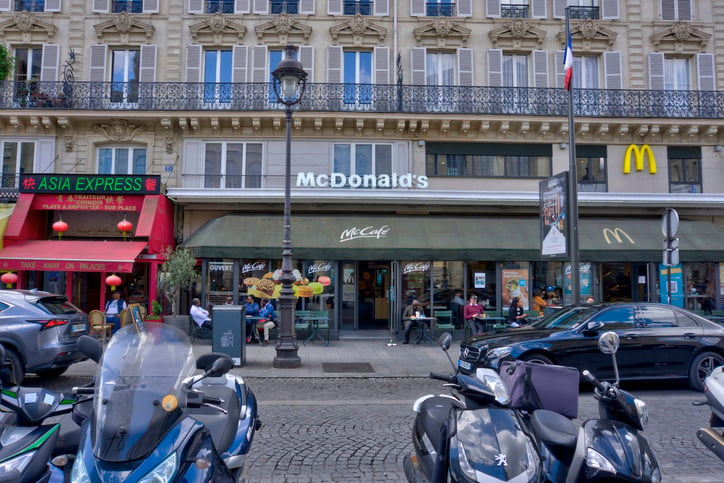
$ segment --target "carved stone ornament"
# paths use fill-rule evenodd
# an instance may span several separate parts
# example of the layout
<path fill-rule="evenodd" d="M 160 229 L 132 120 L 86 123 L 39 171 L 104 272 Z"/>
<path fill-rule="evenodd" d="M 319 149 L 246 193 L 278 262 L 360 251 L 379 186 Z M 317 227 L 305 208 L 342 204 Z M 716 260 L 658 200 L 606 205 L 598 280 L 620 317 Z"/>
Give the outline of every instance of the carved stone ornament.
<path fill-rule="evenodd" d="M 419 46 L 456 47 L 466 46 L 471 30 L 463 25 L 463 23 L 450 17 L 435 17 L 431 20 L 427 21 L 420 26 L 414 29 L 413 33 Z"/>
<path fill-rule="evenodd" d="M 520 18 L 516 18 L 490 31 L 488 35 L 493 43 L 494 48 L 505 48 L 526 49 L 531 50 L 540 48 L 547 32 L 534 26 L 532 21 Z"/>
<path fill-rule="evenodd" d="M 241 43 L 247 32 L 247 27 L 237 22 L 232 20 L 227 16 L 217 13 L 207 17 L 196 23 L 190 25 L 189 29 L 192 37 L 195 42 L 211 42 L 215 44 L 234 43 Z"/>
<path fill-rule="evenodd" d="M 303 24 L 287 14 L 278 14 L 271 20 L 255 27 L 257 38 L 260 43 L 270 43 L 279 45 L 283 45 L 288 43 L 307 44 L 312 32 L 312 27 Z"/>
<path fill-rule="evenodd" d="M 155 31 L 155 27 L 151 24 L 142 21 L 126 12 L 122 12 L 109 19 L 93 26 L 98 40 L 107 43 L 113 41 L 118 41 L 125 44 L 133 42 L 143 43 L 151 39 Z"/>
<path fill-rule="evenodd" d="M 571 37 L 574 44 L 574 52 L 579 51 L 583 53 L 600 53 L 610 49 L 614 44 L 619 33 L 611 29 L 607 28 L 603 22 L 590 19 L 585 20 L 577 21 L 571 23 Z M 562 29 L 557 35 L 558 40 L 560 41 L 563 49 L 565 49 L 566 38 L 565 29 Z"/>
<path fill-rule="evenodd" d="M 50 23 L 38 19 L 34 13 L 23 11 L 18 13 L 11 18 L 0 23 L 0 37 L 2 37 L 4 42 L 47 42 L 54 38 L 57 31 L 57 27 Z"/>
<path fill-rule="evenodd" d="M 694 24 L 686 22 L 678 22 L 670 26 L 656 32 L 651 36 L 651 40 L 655 48 L 667 52 L 700 52 L 708 43 L 712 35 L 704 31 Z"/>
<path fill-rule="evenodd" d="M 368 17 L 357 14 L 350 18 L 346 19 L 340 23 L 329 28 L 329 30 L 334 43 L 342 45 L 369 46 L 374 46 L 384 42 L 387 33 L 387 29 L 375 23 Z"/>
<path fill-rule="evenodd" d="M 132 124 L 125 120 L 121 119 L 115 119 L 106 124 L 97 123 L 93 125 L 93 131 L 106 137 L 108 141 L 121 142 L 125 142 L 133 140 L 137 132 L 145 130 L 145 123 L 136 123 Z"/>

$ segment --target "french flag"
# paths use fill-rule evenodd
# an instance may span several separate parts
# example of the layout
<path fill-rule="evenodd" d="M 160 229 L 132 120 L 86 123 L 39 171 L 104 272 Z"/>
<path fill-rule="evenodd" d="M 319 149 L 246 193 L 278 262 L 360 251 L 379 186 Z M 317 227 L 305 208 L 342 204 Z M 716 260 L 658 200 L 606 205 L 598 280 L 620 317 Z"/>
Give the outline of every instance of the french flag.
<path fill-rule="evenodd" d="M 566 90 L 570 90 L 573 73 L 573 64 L 572 41 L 571 37 L 569 34 L 567 41 L 566 49 L 564 55 L 564 67 L 565 75 L 564 86 Z"/>

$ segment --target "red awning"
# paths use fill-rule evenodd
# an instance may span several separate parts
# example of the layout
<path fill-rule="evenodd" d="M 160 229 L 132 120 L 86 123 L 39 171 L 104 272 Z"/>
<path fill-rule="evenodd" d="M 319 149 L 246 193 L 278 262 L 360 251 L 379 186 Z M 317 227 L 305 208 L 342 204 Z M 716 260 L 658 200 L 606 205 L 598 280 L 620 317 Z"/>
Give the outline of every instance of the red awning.
<path fill-rule="evenodd" d="M 15 243 L 0 250 L 0 270 L 78 271 L 99 272 L 132 272 L 134 261 L 146 246 L 147 242 L 99 241 L 78 241 L 32 240 Z"/>

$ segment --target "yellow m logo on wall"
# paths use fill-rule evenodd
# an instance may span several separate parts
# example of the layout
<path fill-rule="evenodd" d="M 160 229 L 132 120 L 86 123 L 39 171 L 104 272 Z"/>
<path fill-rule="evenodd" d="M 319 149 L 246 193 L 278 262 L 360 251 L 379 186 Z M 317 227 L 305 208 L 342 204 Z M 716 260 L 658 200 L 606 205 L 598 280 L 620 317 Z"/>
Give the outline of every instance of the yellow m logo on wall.
<path fill-rule="evenodd" d="M 631 170 L 631 157 L 634 157 L 636 171 L 642 171 L 644 168 L 644 160 L 645 156 L 648 156 L 649 166 L 649 174 L 656 174 L 656 162 L 655 157 L 649 145 L 645 144 L 640 147 L 634 144 L 630 144 L 625 153 L 623 163 L 623 174 L 629 174 Z"/>
<path fill-rule="evenodd" d="M 612 245 L 611 237 L 615 240 L 620 244 L 624 243 L 624 238 L 627 239 L 630 244 L 635 244 L 635 241 L 622 229 L 618 227 L 612 228 L 605 228 L 602 230 L 604 238 L 607 244 Z"/>

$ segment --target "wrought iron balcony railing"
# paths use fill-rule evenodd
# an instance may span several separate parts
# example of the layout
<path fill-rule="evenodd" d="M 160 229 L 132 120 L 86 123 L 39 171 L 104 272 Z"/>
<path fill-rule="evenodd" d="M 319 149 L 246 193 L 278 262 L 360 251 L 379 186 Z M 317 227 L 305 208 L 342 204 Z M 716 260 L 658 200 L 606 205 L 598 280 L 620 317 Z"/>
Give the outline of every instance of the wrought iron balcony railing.
<path fill-rule="evenodd" d="M 44 8 L 45 0 L 14 0 L 14 11 L 44 12 Z"/>
<path fill-rule="evenodd" d="M 599 12 L 599 7 L 595 6 L 569 6 L 569 15 L 571 19 L 581 19 L 579 20 L 590 19 L 595 20 L 600 19 Z"/>
<path fill-rule="evenodd" d="M 372 15 L 373 2 L 364 0 L 343 0 L 343 15 L 360 15 L 367 16 Z"/>
<path fill-rule="evenodd" d="M 2 81 L 0 85 L 0 110 L 48 109 L 53 110 L 159 111 L 260 111 L 281 109 L 270 83 L 153 83 Z M 344 112 L 476 114 L 491 115 L 567 116 L 567 90 L 553 88 L 535 88 L 385 85 L 371 84 L 330 84 L 314 83 L 308 85 L 299 107 L 301 111 Z M 724 91 L 615 90 L 595 89 L 576 89 L 573 93 L 575 115 L 588 117 L 717 119 L 724 117 Z"/>
<path fill-rule="evenodd" d="M 511 4 L 509 5 L 501 5 L 501 18 L 528 18 L 529 6 L 526 4 L 515 5 Z"/>
<path fill-rule="evenodd" d="M 207 0 L 204 2 L 205 6 L 204 13 L 219 13 L 230 14 L 234 13 L 235 0 Z"/>
<path fill-rule="evenodd" d="M 112 13 L 118 13 L 122 12 L 133 13 L 143 13 L 143 4 L 142 0 L 112 0 Z"/>
<path fill-rule="evenodd" d="M 272 14 L 279 14 L 283 13 L 290 14 L 299 14 L 299 0 L 270 0 L 270 6 L 271 6 L 270 10 Z"/>
<path fill-rule="evenodd" d="M 456 16 L 455 4 L 451 2 L 446 2 L 426 2 L 426 16 Z"/>

